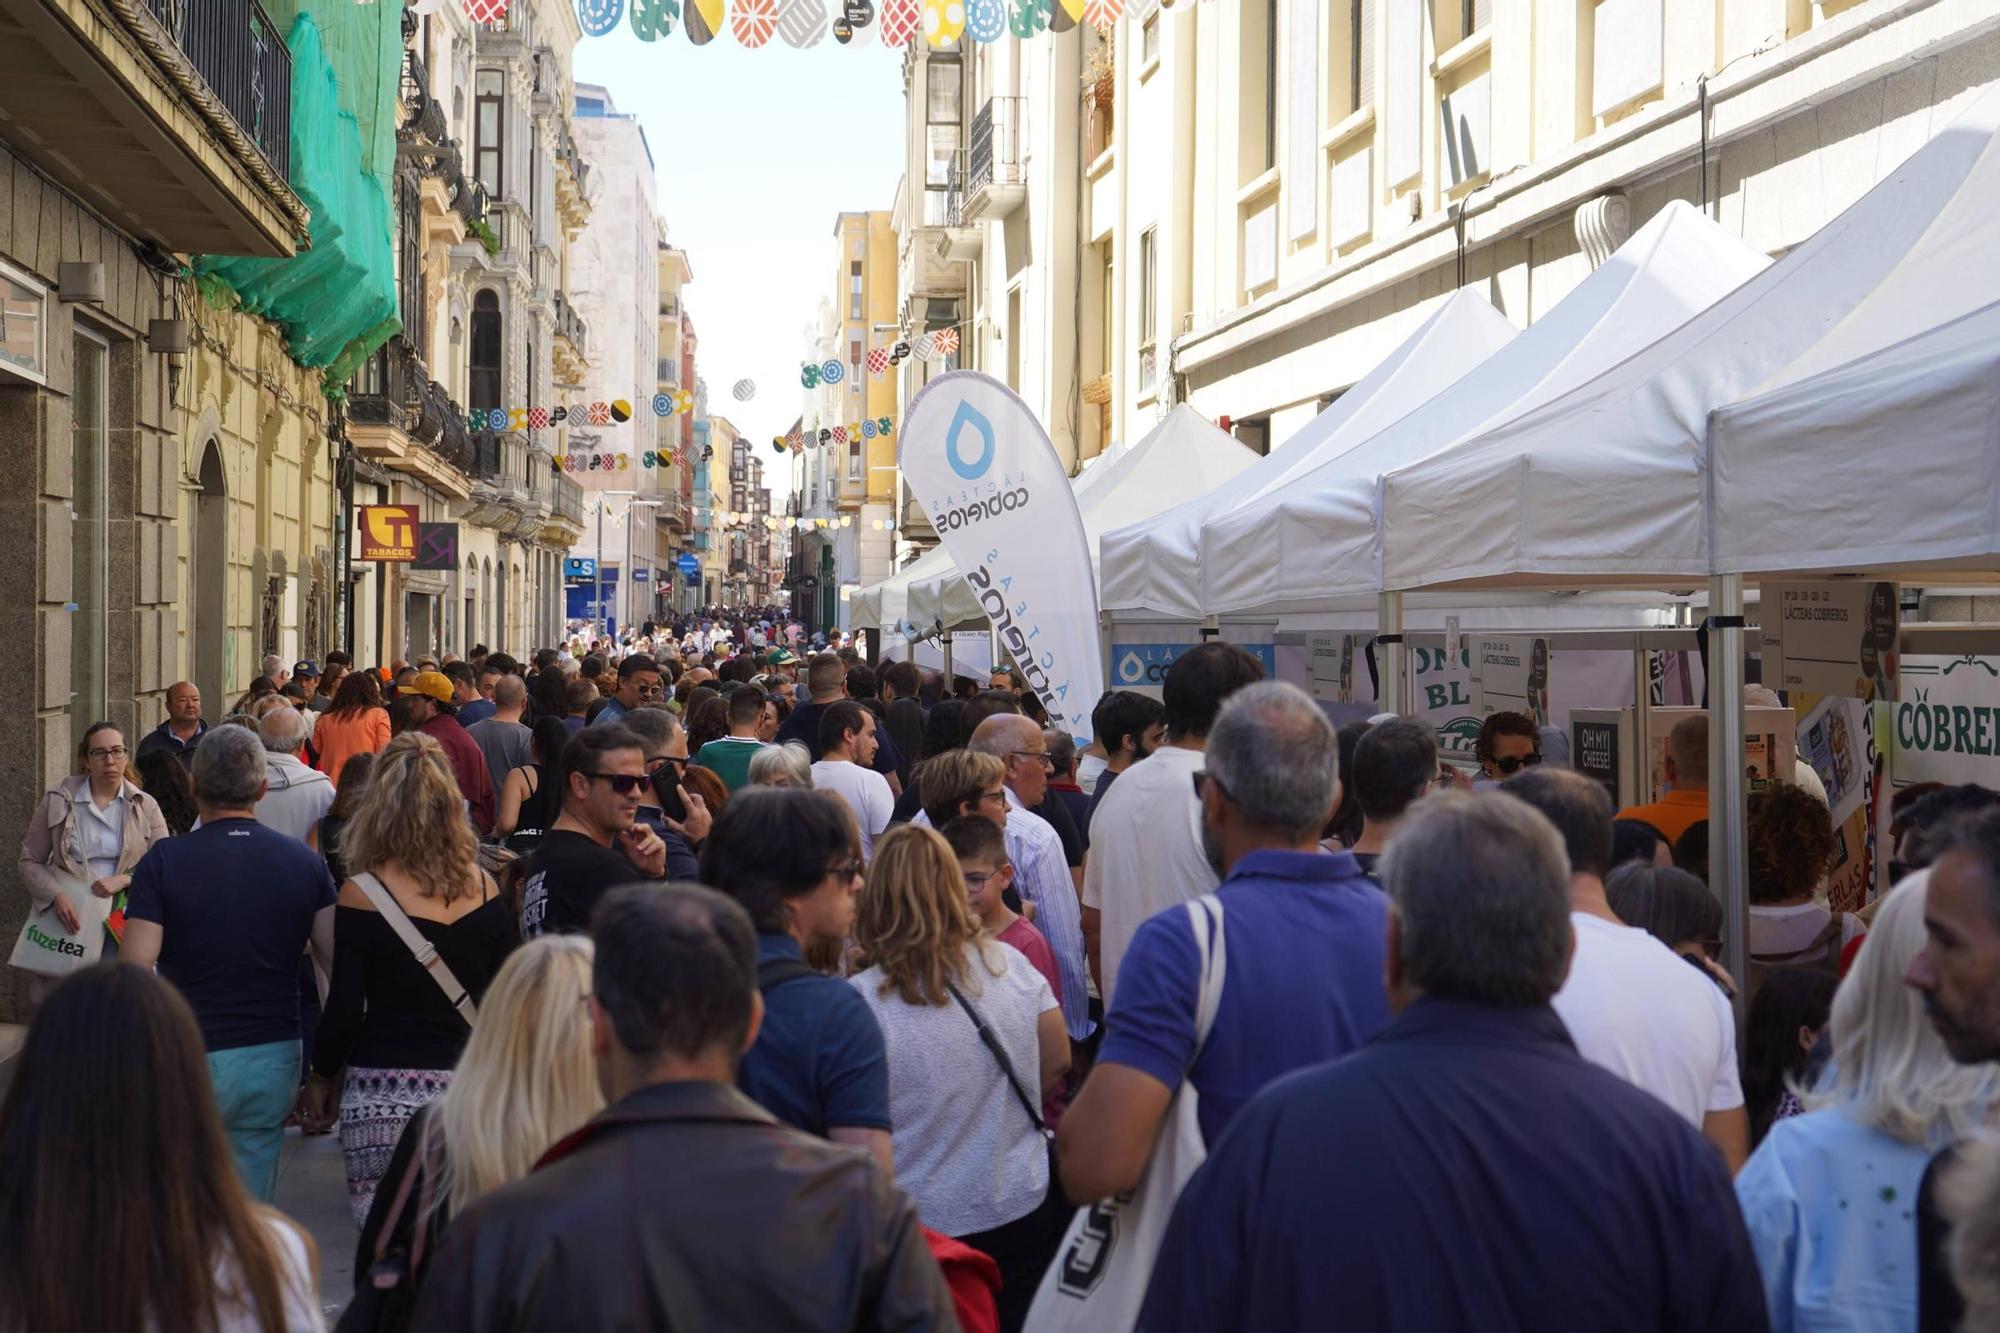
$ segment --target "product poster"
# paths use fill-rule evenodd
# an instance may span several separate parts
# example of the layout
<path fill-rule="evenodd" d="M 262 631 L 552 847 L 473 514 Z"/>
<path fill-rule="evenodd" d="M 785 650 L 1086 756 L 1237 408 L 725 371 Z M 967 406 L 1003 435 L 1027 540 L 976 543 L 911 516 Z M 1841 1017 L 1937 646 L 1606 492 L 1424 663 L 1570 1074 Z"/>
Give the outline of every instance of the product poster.
<path fill-rule="evenodd" d="M 1550 725 L 1552 716 L 1549 702 L 1550 644 L 1547 638 L 1474 635 L 1472 641 L 1476 707 L 1482 716 L 1501 711 L 1521 712 L 1532 718 L 1538 726 Z"/>
<path fill-rule="evenodd" d="M 1590 721 L 1573 719 L 1571 724 L 1572 764 L 1576 770 L 1603 785 L 1616 805 L 1620 804 L 1621 786 L 1620 724 L 1616 721 Z"/>
<path fill-rule="evenodd" d="M 1897 586 L 1888 582 L 1843 581 L 1763 585 L 1759 634 L 1762 648 L 1764 683 L 1781 690 L 1833 695 L 1871 701 L 1890 701 L 1897 698 L 1896 686 L 1900 615 Z"/>
<path fill-rule="evenodd" d="M 1905 702 L 1878 707 L 1881 743 L 1888 757 L 1889 780 L 1897 788 L 1931 781 L 1952 785 L 1972 783 L 2000 789 L 2000 705 L 2000 658 L 1975 656 L 1955 657 L 1911 656 L 1901 673 Z"/>

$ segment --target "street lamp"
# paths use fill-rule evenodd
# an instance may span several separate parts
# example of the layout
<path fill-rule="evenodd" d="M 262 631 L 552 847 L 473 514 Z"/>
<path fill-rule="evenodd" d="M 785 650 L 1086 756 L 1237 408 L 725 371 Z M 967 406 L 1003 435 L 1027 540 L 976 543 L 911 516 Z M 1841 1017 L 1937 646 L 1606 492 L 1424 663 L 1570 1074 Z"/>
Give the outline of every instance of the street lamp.
<path fill-rule="evenodd" d="M 659 500 L 633 498 L 628 502 L 626 518 L 626 554 L 623 578 L 625 590 L 625 608 L 627 625 L 631 625 L 636 618 L 634 610 L 636 583 L 636 572 L 633 568 L 633 538 L 636 522 L 633 511 L 641 509 L 657 509 L 664 503 Z"/>

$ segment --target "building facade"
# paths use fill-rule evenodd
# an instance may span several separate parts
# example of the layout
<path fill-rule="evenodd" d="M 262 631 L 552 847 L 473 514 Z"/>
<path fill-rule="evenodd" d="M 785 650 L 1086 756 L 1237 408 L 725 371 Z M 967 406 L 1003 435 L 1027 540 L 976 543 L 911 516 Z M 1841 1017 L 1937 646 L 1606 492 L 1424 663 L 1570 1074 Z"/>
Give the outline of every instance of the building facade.
<path fill-rule="evenodd" d="M 1686 199 L 1763 251 L 1781 255 L 1874 184 L 2000 74 L 2000 11 L 1974 0 L 1726 0 L 1694 6 L 1663 0 L 1229 0 L 1169 7 L 1143 0 L 1110 27 L 954 49 L 913 48 L 906 56 L 906 173 L 896 206 L 903 322 L 913 330 L 964 320 L 962 361 L 1004 379 L 1025 397 L 1072 468 L 1114 441 L 1136 439 L 1182 399 L 1262 451 L 1282 442 L 1382 359 L 1453 290 L 1472 287 L 1525 327 L 1671 199 Z M 902 386 L 906 402 L 935 369 L 913 365 Z M 905 548 L 927 535 L 905 505 Z"/>

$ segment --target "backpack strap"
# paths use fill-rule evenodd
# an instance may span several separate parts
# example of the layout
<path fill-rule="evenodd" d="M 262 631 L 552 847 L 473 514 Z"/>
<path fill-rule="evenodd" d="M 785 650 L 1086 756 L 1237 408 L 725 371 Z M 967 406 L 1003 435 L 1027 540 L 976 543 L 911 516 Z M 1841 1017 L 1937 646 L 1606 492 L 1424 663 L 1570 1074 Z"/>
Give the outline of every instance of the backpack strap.
<path fill-rule="evenodd" d="M 468 990 L 460 983 L 433 944 L 424 937 L 379 879 L 370 872 L 360 872 L 350 877 L 408 949 L 417 963 L 426 970 L 452 1007 L 470 1028 L 476 1024 L 477 1010 Z"/>

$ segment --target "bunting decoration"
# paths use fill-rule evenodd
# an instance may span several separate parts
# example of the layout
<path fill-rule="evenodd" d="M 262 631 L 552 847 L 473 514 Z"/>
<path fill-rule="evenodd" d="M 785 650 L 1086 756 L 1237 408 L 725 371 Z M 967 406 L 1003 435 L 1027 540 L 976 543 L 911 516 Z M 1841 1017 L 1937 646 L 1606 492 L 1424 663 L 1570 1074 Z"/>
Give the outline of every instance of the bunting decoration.
<path fill-rule="evenodd" d="M 632 0 L 630 15 L 630 26 L 633 33 L 640 41 L 651 42 L 671 36 L 680 17 L 680 0 Z"/>
<path fill-rule="evenodd" d="M 615 30 L 625 11 L 624 0 L 577 0 L 577 12 L 579 23 L 585 36 L 602 37 Z"/>
<path fill-rule="evenodd" d="M 604 38 L 626 23 L 637 40 L 654 44 L 683 27 L 692 46 L 706 46 L 728 33 L 746 50 L 770 46 L 774 35 L 796 50 L 817 46 L 830 31 L 839 44 L 859 48 L 880 44 L 901 50 L 921 34 L 929 45 L 944 48 L 964 38 L 986 45 L 1010 35 L 1025 40 L 1046 32 L 1063 33 L 1083 22 L 1107 29 L 1123 15 L 1129 0 L 831 0 L 675 0 L 573 0 L 582 35 Z M 415 0 L 423 13 L 454 1 L 471 22 L 490 28 L 504 24 L 510 0 Z"/>
<path fill-rule="evenodd" d="M 957 353 L 960 345 L 960 336 L 957 327 L 948 327 L 936 331 L 931 335 L 934 356 L 940 360 Z"/>
<path fill-rule="evenodd" d="M 731 28 L 739 44 L 748 49 L 756 49 L 765 45 L 776 32 L 779 15 L 778 0 L 738 0 L 731 13 Z"/>
<path fill-rule="evenodd" d="M 732 388 L 732 396 L 739 402 L 750 402 L 756 395 L 756 386 L 753 380 L 746 378 L 736 382 Z M 740 2 L 737 13 L 741 13 L 744 7 Z M 754 5 L 760 0 L 748 0 Z M 763 3 L 770 3 L 770 0 L 762 0 Z"/>
<path fill-rule="evenodd" d="M 884 0 L 878 25 L 883 45 L 893 49 L 899 49 L 907 45 L 921 24 L 921 10 L 916 0 Z"/>
<path fill-rule="evenodd" d="M 976 43 L 987 44 L 997 41 L 1006 34 L 1008 25 L 1008 12 L 1004 0 L 968 0 L 966 11 L 966 32 Z"/>
<path fill-rule="evenodd" d="M 827 14 L 822 0 L 782 0 L 783 7 L 778 18 L 778 32 L 787 44 L 797 49 L 805 49 L 817 45 L 827 32 Z"/>
<path fill-rule="evenodd" d="M 945 359 L 956 353 L 960 346 L 960 336 L 956 327 L 923 333 L 913 342 L 901 339 L 869 350 L 863 363 L 867 374 L 874 379 L 879 379 L 891 368 L 908 359 L 932 361 Z M 801 385 L 807 389 L 842 383 L 849 369 L 836 359 L 801 364 Z"/>

